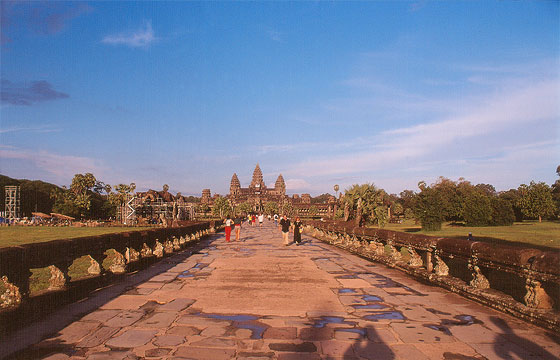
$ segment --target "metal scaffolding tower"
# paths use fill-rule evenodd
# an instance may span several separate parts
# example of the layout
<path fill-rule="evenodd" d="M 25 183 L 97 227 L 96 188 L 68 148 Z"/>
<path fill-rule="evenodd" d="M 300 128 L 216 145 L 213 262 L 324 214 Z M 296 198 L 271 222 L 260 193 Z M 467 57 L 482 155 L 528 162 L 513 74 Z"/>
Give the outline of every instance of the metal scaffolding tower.
<path fill-rule="evenodd" d="M 20 186 L 5 186 L 5 217 L 12 220 L 20 217 Z"/>

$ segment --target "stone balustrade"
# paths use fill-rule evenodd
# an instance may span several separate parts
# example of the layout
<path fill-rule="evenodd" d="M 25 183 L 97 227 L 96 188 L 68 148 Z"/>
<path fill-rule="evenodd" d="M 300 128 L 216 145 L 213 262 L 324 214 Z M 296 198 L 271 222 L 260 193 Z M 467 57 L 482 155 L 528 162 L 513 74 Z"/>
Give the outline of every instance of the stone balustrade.
<path fill-rule="evenodd" d="M 304 233 L 361 256 L 401 270 L 422 280 L 442 287 L 492 307 L 530 321 L 551 330 L 560 331 L 560 250 L 543 250 L 522 246 L 513 246 L 449 238 L 442 238 L 392 231 L 383 229 L 356 227 L 351 222 L 335 221 L 305 221 Z"/>
<path fill-rule="evenodd" d="M 66 302 L 73 301 L 106 284 L 119 275 L 143 268 L 169 254 L 179 251 L 194 242 L 222 227 L 213 221 L 197 222 L 173 228 L 157 228 L 37 243 L 33 243 L 10 247 L 0 248 L 0 324 L 6 324 L 30 311 L 45 311 L 45 303 L 51 303 L 48 307 L 52 309 Z M 48 288 L 35 293 L 30 292 L 31 269 L 49 268 Z M 89 264 L 86 275 L 70 279 L 69 271 L 78 258 L 83 262 L 85 257 Z"/>

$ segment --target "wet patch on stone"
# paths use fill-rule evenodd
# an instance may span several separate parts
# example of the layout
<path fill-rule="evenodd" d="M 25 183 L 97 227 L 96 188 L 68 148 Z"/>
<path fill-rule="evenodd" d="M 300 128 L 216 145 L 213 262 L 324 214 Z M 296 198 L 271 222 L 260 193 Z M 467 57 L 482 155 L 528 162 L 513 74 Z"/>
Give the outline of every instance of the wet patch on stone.
<path fill-rule="evenodd" d="M 368 302 L 377 302 L 384 301 L 380 297 L 372 295 L 365 295 L 361 298 L 365 301 Z"/>
<path fill-rule="evenodd" d="M 358 292 L 354 289 L 346 288 L 341 288 L 343 289 L 338 289 L 338 293 L 341 294 L 354 294 Z"/>
<path fill-rule="evenodd" d="M 373 314 L 364 316 L 363 319 L 368 320 L 374 321 L 383 320 L 405 320 L 405 318 L 401 312 L 395 311 L 390 311 L 386 312 L 380 312 Z"/>
<path fill-rule="evenodd" d="M 354 309 L 358 310 L 377 309 L 381 309 L 388 308 L 388 306 L 383 304 L 367 304 L 365 305 L 357 304 L 355 305 L 351 305 Z"/>
<path fill-rule="evenodd" d="M 331 324 L 343 324 L 352 325 L 352 326 L 356 324 L 355 322 L 348 321 L 344 318 L 343 317 L 331 316 L 323 316 L 319 319 L 315 320 L 315 322 L 313 325 L 314 328 L 322 328 L 326 326 L 324 325 Z"/>
<path fill-rule="evenodd" d="M 351 328 L 347 329 L 343 328 L 338 328 L 340 329 L 335 329 L 335 333 L 338 332 L 344 332 L 355 333 L 360 335 L 365 338 L 367 335 L 367 333 L 365 329 L 357 328 Z"/>
<path fill-rule="evenodd" d="M 434 314 L 439 315 L 452 315 L 449 313 L 440 311 L 436 309 L 430 308 L 426 308 L 426 310 Z"/>
<path fill-rule="evenodd" d="M 219 320 L 232 321 L 232 327 L 236 329 L 246 329 L 251 331 L 251 339 L 263 339 L 263 334 L 268 327 L 268 326 L 258 322 L 259 317 L 251 315 L 232 315 L 210 314 L 200 314 L 200 316 L 206 317 Z"/>
<path fill-rule="evenodd" d="M 305 342 L 300 344 L 288 343 L 273 343 L 269 344 L 269 348 L 274 351 L 293 352 L 307 352 L 312 353 L 317 351 L 317 348 L 314 343 L 310 342 Z"/>
<path fill-rule="evenodd" d="M 448 328 L 444 326 L 436 325 L 434 325 L 424 324 L 424 326 L 433 330 L 440 331 L 446 334 L 447 335 L 452 335 Z"/>
<path fill-rule="evenodd" d="M 442 326 L 443 325 L 454 326 L 467 326 L 475 324 L 482 324 L 482 321 L 478 320 L 473 316 L 469 315 L 458 315 L 454 317 L 456 320 L 445 319 L 441 321 Z"/>
<path fill-rule="evenodd" d="M 347 274 L 345 275 L 339 275 L 334 277 L 337 279 L 356 279 L 359 277 L 353 274 Z"/>

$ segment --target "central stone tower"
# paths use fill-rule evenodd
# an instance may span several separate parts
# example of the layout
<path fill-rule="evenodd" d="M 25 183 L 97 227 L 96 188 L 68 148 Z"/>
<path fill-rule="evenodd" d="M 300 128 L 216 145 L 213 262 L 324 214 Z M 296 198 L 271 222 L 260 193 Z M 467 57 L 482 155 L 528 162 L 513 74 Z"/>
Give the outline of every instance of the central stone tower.
<path fill-rule="evenodd" d="M 262 189 L 266 189 L 266 186 L 263 180 L 263 177 L 262 172 L 259 166 L 259 164 L 257 164 L 253 173 L 252 182 L 251 180 L 250 188 L 264 190 Z"/>

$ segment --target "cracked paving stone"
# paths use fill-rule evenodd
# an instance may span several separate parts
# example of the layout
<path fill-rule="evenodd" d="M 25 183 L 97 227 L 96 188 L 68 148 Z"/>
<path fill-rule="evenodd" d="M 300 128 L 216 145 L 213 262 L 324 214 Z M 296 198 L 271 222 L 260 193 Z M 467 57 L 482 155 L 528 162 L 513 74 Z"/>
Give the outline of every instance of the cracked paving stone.
<path fill-rule="evenodd" d="M 144 345 L 153 339 L 158 330 L 155 330 L 131 329 L 120 335 L 106 342 L 106 345 L 113 348 L 132 348 Z"/>
<path fill-rule="evenodd" d="M 84 347 L 89 348 L 98 346 L 102 344 L 114 335 L 120 328 L 109 327 L 103 326 L 94 331 L 94 332 L 90 334 L 80 341 L 75 347 Z"/>
<path fill-rule="evenodd" d="M 105 325 L 111 327 L 120 327 L 118 328 L 129 326 L 131 325 L 143 317 L 145 313 L 142 311 L 134 310 L 136 311 L 123 311 L 118 314 L 112 318 L 105 322 Z"/>

